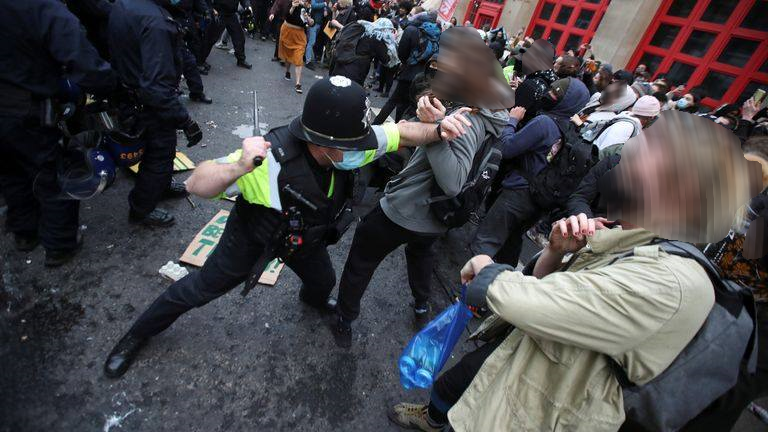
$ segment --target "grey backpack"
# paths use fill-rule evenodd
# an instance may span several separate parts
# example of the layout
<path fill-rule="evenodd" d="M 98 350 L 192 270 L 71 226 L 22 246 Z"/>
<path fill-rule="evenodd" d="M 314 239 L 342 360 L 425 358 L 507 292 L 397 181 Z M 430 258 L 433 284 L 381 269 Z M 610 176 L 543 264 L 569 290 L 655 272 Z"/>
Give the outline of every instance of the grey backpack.
<path fill-rule="evenodd" d="M 757 359 L 757 331 L 754 319 L 754 300 L 750 289 L 723 277 L 717 269 L 700 250 L 691 244 L 684 242 L 663 240 L 657 244 L 668 253 L 692 259 L 704 268 L 710 278 L 715 289 L 715 303 L 700 330 L 665 371 L 644 385 L 636 385 L 630 382 L 624 370 L 611 359 L 623 390 L 624 406 L 627 420 L 650 431 L 676 431 L 701 412 L 712 402 L 735 385 L 743 363 L 749 372 L 754 372 Z"/>

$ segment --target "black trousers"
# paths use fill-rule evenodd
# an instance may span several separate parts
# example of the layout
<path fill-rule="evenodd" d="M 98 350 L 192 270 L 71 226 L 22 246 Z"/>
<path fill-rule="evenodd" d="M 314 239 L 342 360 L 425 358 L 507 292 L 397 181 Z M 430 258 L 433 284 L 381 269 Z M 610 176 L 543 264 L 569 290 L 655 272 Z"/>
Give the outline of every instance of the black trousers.
<path fill-rule="evenodd" d="M 182 45 L 181 49 L 182 69 L 188 87 L 191 94 L 200 94 L 204 93 L 204 87 L 200 73 L 197 67 L 198 65 L 197 60 L 188 47 Z"/>
<path fill-rule="evenodd" d="M 374 120 L 373 124 L 378 125 L 383 124 L 392 111 L 395 110 L 395 120 L 396 122 L 402 119 L 403 114 L 411 103 L 410 96 L 410 91 L 411 81 L 397 80 L 393 92 Z"/>
<path fill-rule="evenodd" d="M 539 219 L 543 212 L 532 200 L 529 190 L 527 189 L 503 190 L 491 207 L 482 221 L 470 246 L 473 255 L 482 254 L 494 257 L 495 261 L 515 266 L 517 265 L 522 248 L 522 235 L 528 229 Z"/>
<path fill-rule="evenodd" d="M 502 342 L 505 338 L 501 337 L 487 343 L 463 356 L 461 360 L 451 368 L 441 374 L 435 382 L 432 389 L 429 410 L 430 417 L 435 421 L 442 423 L 448 423 L 447 414 L 451 407 L 456 404 L 471 383 L 485 361 Z"/>
<path fill-rule="evenodd" d="M 51 251 L 71 249 L 77 247 L 79 201 L 63 199 L 57 180 L 57 164 L 62 155 L 62 150 L 58 143 L 60 132 L 54 128 L 46 128 L 33 124 L 39 121 L 0 114 L 0 187 L 7 204 L 6 229 L 10 232 L 25 236 L 39 236 L 45 249 Z"/>
<path fill-rule="evenodd" d="M 273 27 L 273 33 L 275 37 L 276 41 L 275 42 L 275 46 L 273 56 L 275 59 L 279 58 L 278 53 L 279 53 L 280 37 L 280 32 L 282 24 L 283 24 L 283 20 L 275 17 L 271 23 Z"/>
<path fill-rule="evenodd" d="M 239 60 L 245 60 L 245 35 L 239 20 L 237 14 L 221 14 L 218 19 L 210 22 L 207 28 L 206 33 L 203 59 L 206 59 L 210 54 L 212 48 L 221 36 L 224 30 L 226 29 L 232 40 L 235 52 L 235 57 Z"/>
<path fill-rule="evenodd" d="M 139 216 L 144 216 L 152 212 L 160 201 L 163 193 L 170 185 L 173 172 L 173 162 L 176 150 L 176 129 L 172 126 L 168 126 L 155 119 L 152 119 L 152 113 L 144 113 L 143 118 L 147 128 L 143 138 L 146 143 L 138 174 L 133 188 L 129 195 L 129 203 L 132 210 Z"/>
<path fill-rule="evenodd" d="M 405 250 L 410 288 L 416 301 L 423 302 L 429 300 L 430 284 L 434 258 L 431 248 L 438 236 L 413 232 L 397 225 L 388 218 L 378 204 L 374 209 L 365 216 L 357 227 L 339 285 L 338 311 L 345 320 L 351 321 L 359 316 L 361 299 L 376 269 L 383 259 L 401 245 L 406 244 Z"/>
<path fill-rule="evenodd" d="M 277 224 L 278 212 L 248 204 L 240 198 L 231 212 L 218 244 L 200 271 L 194 272 L 173 284 L 152 303 L 133 325 L 129 332 L 140 337 L 151 337 L 165 330 L 181 315 L 193 308 L 200 307 L 225 294 L 245 281 L 264 250 Z M 335 274 L 330 258 L 324 245 L 317 245 L 306 249 L 302 248 L 286 261 L 286 265 L 297 274 L 303 283 L 300 295 L 310 302 L 321 302 L 328 298 L 336 282 Z"/>

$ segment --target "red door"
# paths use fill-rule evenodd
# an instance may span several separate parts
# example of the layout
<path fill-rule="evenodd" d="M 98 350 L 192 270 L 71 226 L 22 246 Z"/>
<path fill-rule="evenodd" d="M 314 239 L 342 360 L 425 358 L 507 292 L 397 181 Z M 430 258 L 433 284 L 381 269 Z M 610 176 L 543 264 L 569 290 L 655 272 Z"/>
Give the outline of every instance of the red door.
<path fill-rule="evenodd" d="M 590 42 L 610 3 L 610 0 L 540 0 L 533 14 L 525 35 L 536 39 L 543 38 L 548 40 L 554 45 L 557 55 L 567 49 L 578 49 L 581 44 Z"/>
<path fill-rule="evenodd" d="M 493 28 L 498 26 L 502 11 L 504 6 L 505 0 L 472 0 L 472 1 L 468 8 L 463 21 L 470 21 L 476 29 L 482 29 L 486 24 Z"/>
<path fill-rule="evenodd" d="M 645 64 L 654 76 L 663 73 L 675 84 L 683 85 L 687 90 L 698 88 L 706 94 L 703 104 L 712 107 L 728 102 L 741 104 L 759 88 L 768 88 L 768 0 L 664 0 L 626 68 L 632 70 L 640 63 Z"/>

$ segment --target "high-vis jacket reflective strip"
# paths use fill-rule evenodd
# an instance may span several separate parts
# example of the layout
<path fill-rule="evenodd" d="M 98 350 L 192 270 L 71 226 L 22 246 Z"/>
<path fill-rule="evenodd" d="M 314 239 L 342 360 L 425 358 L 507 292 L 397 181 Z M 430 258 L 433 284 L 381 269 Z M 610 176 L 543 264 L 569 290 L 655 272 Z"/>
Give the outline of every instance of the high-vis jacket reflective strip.
<path fill-rule="evenodd" d="M 271 152 L 267 152 L 267 157 L 263 163 L 252 171 L 242 176 L 222 194 L 221 198 L 226 197 L 234 197 L 240 193 L 247 202 L 260 205 L 282 211 L 282 205 L 279 194 L 278 177 L 282 167 L 274 158 Z M 397 151 L 399 147 L 400 137 L 397 125 L 393 123 L 389 123 L 379 126 L 372 126 L 372 132 L 376 135 L 379 146 L 374 150 L 366 150 L 361 167 L 367 164 L 389 152 Z M 242 150 L 238 150 L 218 160 L 222 163 L 236 163 L 240 158 Z M 326 197 L 332 197 L 335 186 L 335 173 L 332 173 L 331 182 Z"/>

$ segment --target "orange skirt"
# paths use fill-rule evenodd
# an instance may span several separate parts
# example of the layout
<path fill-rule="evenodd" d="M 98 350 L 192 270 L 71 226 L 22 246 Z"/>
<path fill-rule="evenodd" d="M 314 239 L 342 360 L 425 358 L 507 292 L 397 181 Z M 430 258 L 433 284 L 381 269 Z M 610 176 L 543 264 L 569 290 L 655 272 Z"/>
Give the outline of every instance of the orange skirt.
<path fill-rule="evenodd" d="M 304 58 L 307 42 L 307 38 L 304 29 L 298 27 L 284 22 L 281 26 L 278 53 L 278 57 L 288 63 L 298 66 L 304 66 Z"/>

